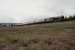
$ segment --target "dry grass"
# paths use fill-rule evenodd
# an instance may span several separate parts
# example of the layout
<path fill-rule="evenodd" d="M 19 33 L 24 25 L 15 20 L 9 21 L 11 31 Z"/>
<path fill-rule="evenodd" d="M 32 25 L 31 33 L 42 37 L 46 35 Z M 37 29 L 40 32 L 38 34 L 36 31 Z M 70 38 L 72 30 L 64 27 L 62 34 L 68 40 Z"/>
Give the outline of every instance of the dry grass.
<path fill-rule="evenodd" d="M 0 50 L 75 50 L 75 21 L 71 21 L 73 22 L 69 22 L 55 23 L 50 23 L 42 24 L 32 25 L 26 26 L 28 25 L 24 26 L 17 27 L 19 26 L 17 26 L 13 28 L 7 28 L 3 27 L 5 28 L 0 28 Z"/>

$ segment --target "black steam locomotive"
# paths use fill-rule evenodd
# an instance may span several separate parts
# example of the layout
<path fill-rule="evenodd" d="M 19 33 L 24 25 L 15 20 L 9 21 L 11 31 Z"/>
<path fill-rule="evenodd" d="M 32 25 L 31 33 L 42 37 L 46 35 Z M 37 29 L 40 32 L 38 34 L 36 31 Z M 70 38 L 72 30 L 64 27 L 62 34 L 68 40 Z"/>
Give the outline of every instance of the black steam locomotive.
<path fill-rule="evenodd" d="M 56 22 L 60 22 L 64 21 L 64 16 L 60 16 L 56 17 L 53 17 L 47 18 L 42 21 L 30 23 L 26 24 L 27 25 L 39 24 L 46 23 L 51 23 Z"/>

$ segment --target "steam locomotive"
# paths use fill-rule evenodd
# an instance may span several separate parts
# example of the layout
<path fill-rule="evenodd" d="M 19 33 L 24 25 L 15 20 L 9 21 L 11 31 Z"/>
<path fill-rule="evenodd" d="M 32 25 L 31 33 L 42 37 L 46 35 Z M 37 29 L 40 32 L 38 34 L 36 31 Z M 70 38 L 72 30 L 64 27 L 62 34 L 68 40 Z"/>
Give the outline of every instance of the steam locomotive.
<path fill-rule="evenodd" d="M 53 17 L 47 18 L 42 21 L 35 22 L 31 23 L 27 23 L 26 25 L 30 25 L 37 24 L 48 23 L 59 22 L 60 22 L 64 21 L 64 16 L 59 16 L 57 17 Z"/>

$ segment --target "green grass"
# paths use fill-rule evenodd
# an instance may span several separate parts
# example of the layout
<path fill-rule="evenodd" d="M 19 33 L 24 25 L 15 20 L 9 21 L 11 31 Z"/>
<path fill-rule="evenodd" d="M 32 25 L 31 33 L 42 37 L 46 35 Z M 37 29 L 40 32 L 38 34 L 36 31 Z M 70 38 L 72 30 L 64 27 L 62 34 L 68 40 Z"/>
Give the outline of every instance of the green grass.
<path fill-rule="evenodd" d="M 49 23 L 43 24 L 31 25 L 19 26 L 21 27 L 17 26 L 13 28 L 0 28 L 0 50 L 3 50 L 5 48 L 12 48 L 14 50 L 75 50 L 75 38 L 74 40 L 75 36 L 75 21 L 70 21 L 72 22 L 68 21 L 70 22 L 63 22 L 59 23 L 61 22 L 55 23 Z M 7 46 L 9 47 L 6 47 Z"/>

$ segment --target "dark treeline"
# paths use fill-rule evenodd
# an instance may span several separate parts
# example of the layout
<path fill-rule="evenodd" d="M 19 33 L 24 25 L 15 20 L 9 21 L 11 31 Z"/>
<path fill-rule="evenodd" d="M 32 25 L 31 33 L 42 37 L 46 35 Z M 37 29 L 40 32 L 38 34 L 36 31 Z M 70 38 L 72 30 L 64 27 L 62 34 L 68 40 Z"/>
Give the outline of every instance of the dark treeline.
<path fill-rule="evenodd" d="M 64 18 L 64 21 L 71 21 L 75 20 L 75 15 L 71 16 L 67 17 L 69 18 Z"/>

